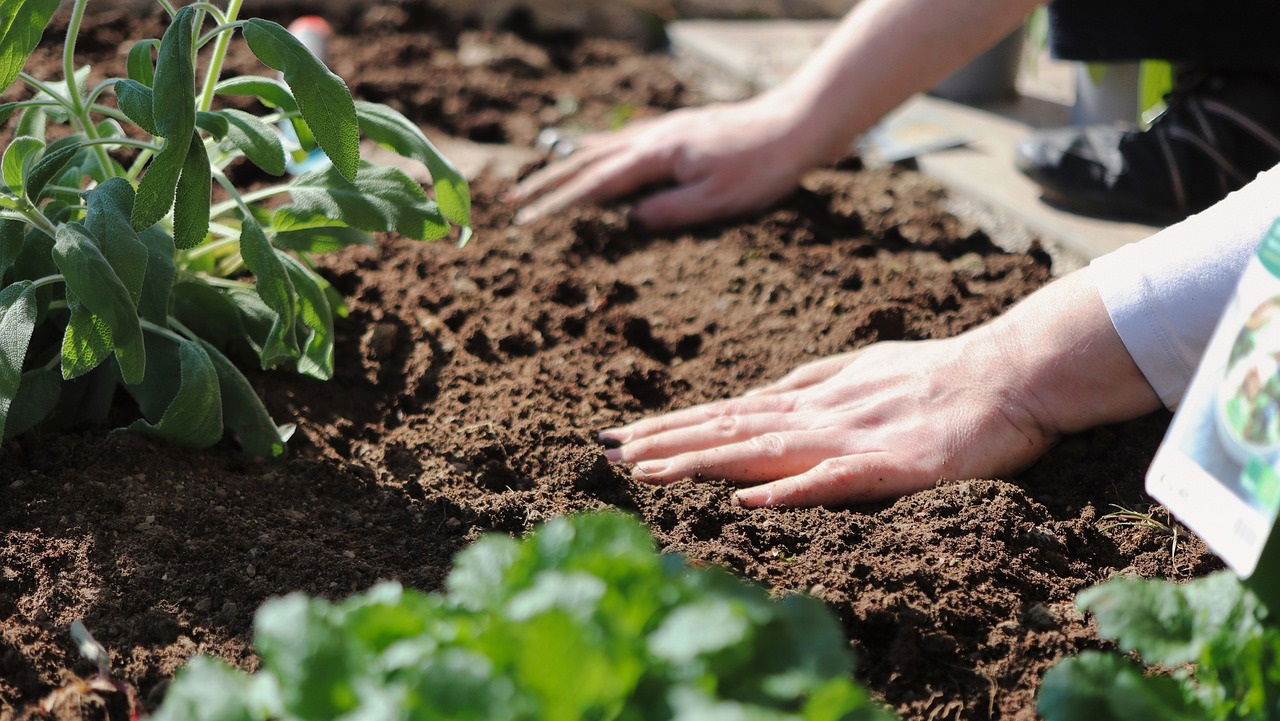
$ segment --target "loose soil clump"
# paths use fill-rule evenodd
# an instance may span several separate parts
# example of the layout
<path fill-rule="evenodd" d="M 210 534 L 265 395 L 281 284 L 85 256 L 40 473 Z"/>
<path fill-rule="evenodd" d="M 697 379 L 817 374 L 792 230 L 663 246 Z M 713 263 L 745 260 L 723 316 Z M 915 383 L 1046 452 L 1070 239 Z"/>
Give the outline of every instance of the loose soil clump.
<path fill-rule="evenodd" d="M 230 445 L 195 454 L 100 430 L 23 439 L 6 447 L 0 462 L 0 718 L 12 718 L 87 666 L 75 654 L 65 629 L 81 618 L 113 655 L 113 668 L 155 703 L 167 679 L 191 654 L 212 653 L 251 670 L 251 613 L 269 596 L 295 590 L 337 598 L 389 577 L 426 590 L 439 589 L 453 553 L 485 531 L 518 534 L 557 514 L 615 506 L 643 516 L 665 549 L 733 569 L 782 593 L 811 593 L 833 608 L 861 659 L 860 678 L 907 719 L 1033 719 L 1037 679 L 1057 658 L 1103 644 L 1071 602 L 1077 590 L 1120 572 L 1186 578 L 1217 567 L 1199 540 L 1149 527 L 1104 531 L 1098 519 L 1114 506 L 1143 507 L 1142 475 L 1168 420 L 1164 414 L 1067 438 L 1034 467 L 1014 478 L 951 481 L 895 502 L 841 509 L 747 510 L 733 506 L 728 483 L 687 481 L 660 488 L 638 485 L 605 461 L 594 431 L 648 414 L 741 392 L 814 358 L 879 341 L 944 337 L 982 323 L 1050 279 L 1049 261 L 1042 252 L 1010 253 L 944 210 L 944 191 L 910 170 L 816 170 L 795 194 L 754 220 L 664 235 L 633 228 L 622 209 L 583 209 L 517 228 L 494 180 L 476 182 L 477 238 L 467 249 L 388 238 L 326 258 L 322 272 L 349 298 L 349 317 L 338 321 L 337 378 L 328 384 L 271 372 L 252 375 L 277 419 L 299 423 L 286 462 L 245 459 Z M 351 28 L 381 34 L 338 38 L 336 68 L 364 98 L 397 103 L 415 120 L 479 140 L 529 141 L 541 126 L 568 122 L 605 127 L 626 103 L 638 114 L 655 113 L 693 98 L 660 59 L 595 41 L 533 44 L 513 34 L 477 35 L 456 29 L 414 34 L 406 5 L 378 5 L 355 14 Z M 156 35 L 152 19 L 120 19 L 99 32 L 134 38 Z M 100 41 L 98 67 L 116 72 L 113 40 Z"/>

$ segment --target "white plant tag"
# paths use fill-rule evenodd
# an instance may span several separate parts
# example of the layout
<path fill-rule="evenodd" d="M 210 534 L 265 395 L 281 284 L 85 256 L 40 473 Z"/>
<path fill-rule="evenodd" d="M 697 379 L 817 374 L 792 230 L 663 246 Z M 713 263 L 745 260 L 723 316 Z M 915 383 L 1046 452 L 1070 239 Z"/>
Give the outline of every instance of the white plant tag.
<path fill-rule="evenodd" d="M 1253 574 L 1280 507 L 1280 219 L 1261 242 L 1258 252 L 1246 267 L 1146 477 L 1146 490 L 1195 532 L 1243 579 Z"/>

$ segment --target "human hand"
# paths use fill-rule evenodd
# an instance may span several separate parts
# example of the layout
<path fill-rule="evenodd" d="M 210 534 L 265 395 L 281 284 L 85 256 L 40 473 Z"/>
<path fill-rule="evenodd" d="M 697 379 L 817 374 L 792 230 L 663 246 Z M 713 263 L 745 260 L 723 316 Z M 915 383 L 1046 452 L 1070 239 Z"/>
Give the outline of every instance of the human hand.
<path fill-rule="evenodd" d="M 938 480 L 987 477 L 1016 471 L 1030 464 L 1053 444 L 1059 434 L 1038 416 L 1035 394 L 991 332 L 982 328 L 951 339 L 909 342 L 888 342 L 803 365 L 776 382 L 739 397 L 680 410 L 600 433 L 601 440 L 622 444 L 605 452 L 611 462 L 635 463 L 634 478 L 659 485 L 686 478 L 726 479 L 754 486 L 738 491 L 735 498 L 745 506 L 806 506 L 849 503 L 895 496 L 929 487 Z"/>
<path fill-rule="evenodd" d="M 516 223 L 529 222 L 574 205 L 605 202 L 626 195 L 652 183 L 674 181 L 676 187 L 650 195 L 634 205 L 633 216 L 646 227 L 665 228 L 729 217 L 765 207 L 793 189 L 804 171 L 823 160 L 823 154 L 805 134 L 797 105 L 766 94 L 748 101 L 677 110 L 657 118 L 641 121 L 624 130 L 587 137 L 574 155 L 554 163 L 525 179 L 507 197 L 508 202 L 519 203 L 535 200 L 516 215 Z"/>

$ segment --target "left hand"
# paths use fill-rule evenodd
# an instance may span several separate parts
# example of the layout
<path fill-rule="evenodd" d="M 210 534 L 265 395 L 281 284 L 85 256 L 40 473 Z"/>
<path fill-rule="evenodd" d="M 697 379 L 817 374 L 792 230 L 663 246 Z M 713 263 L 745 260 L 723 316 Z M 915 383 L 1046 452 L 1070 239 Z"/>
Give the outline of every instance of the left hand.
<path fill-rule="evenodd" d="M 985 478 L 1018 470 L 1030 464 L 1054 443 L 1059 434 L 1040 416 L 1035 390 L 1000 348 L 999 340 L 983 328 L 950 339 L 884 343 L 803 365 L 779 381 L 739 397 L 680 410 L 600 433 L 601 440 L 622 444 L 605 452 L 610 461 L 636 464 L 632 475 L 640 481 L 663 484 L 686 478 L 728 479 L 751 487 L 738 491 L 735 498 L 745 506 L 806 506 L 850 503 L 896 496 L 929 487 L 941 479 Z"/>

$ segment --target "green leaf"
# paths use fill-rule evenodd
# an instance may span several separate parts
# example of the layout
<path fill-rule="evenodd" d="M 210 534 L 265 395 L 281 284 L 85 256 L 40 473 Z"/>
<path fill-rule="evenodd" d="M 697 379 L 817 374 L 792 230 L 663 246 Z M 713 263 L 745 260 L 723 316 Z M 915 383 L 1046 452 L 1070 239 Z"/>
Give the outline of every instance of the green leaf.
<path fill-rule="evenodd" d="M 456 224 L 463 226 L 471 226 L 471 200 L 468 185 L 464 177 L 453 164 L 444 158 L 418 127 L 399 112 L 385 105 L 359 101 L 355 104 L 361 130 L 377 143 L 403 156 L 423 163 L 432 175 L 435 198 L 444 217 Z"/>
<path fill-rule="evenodd" d="M 0 91 L 7 89 L 21 71 L 28 57 L 38 44 L 49 21 L 59 5 L 59 0 L 0 0 Z"/>
<path fill-rule="evenodd" d="M 13 268 L 22 249 L 23 240 L 27 229 L 26 224 L 20 220 L 0 220 L 0 283 L 5 275 Z"/>
<path fill-rule="evenodd" d="M 88 373 L 96 368 L 112 354 L 113 350 L 111 330 L 103 319 L 90 311 L 69 291 L 67 295 L 70 317 L 64 332 L 61 354 L 62 376 L 64 380 L 74 379 Z"/>
<path fill-rule="evenodd" d="M 359 165 L 359 129 L 353 100 L 345 83 L 328 69 L 294 36 L 278 24 L 259 19 L 250 19 L 243 28 L 244 36 L 255 55 L 266 65 L 281 72 L 298 104 L 300 112 L 314 134 L 317 142 L 330 158 L 339 174 L 354 181 Z"/>
<path fill-rule="evenodd" d="M 262 368 L 266 369 L 298 357 L 299 351 L 295 337 L 294 323 L 297 312 L 297 296 L 289 274 L 279 256 L 269 242 L 258 224 L 250 219 L 244 219 L 240 243 L 242 256 L 246 265 L 256 278 L 255 287 L 260 298 L 276 315 L 261 353 Z"/>
<path fill-rule="evenodd" d="M 139 301 L 147 271 L 149 252 L 133 228 L 130 221 L 134 199 L 133 187 L 123 178 L 118 177 L 109 179 L 84 195 L 88 209 L 83 224 L 128 291 L 135 304 Z"/>
<path fill-rule="evenodd" d="M 155 323 L 165 325 L 169 312 L 170 298 L 177 271 L 174 260 L 175 248 L 172 238 L 155 225 L 138 235 L 147 250 L 146 273 L 138 306 L 140 316 Z"/>
<path fill-rule="evenodd" d="M 119 108 L 129 119 L 146 132 L 154 136 L 159 134 L 154 115 L 154 93 L 151 88 L 138 81 L 130 79 L 124 79 L 117 82 L 114 87 Z"/>
<path fill-rule="evenodd" d="M 0 435 L 2 435 L 10 410 L 19 391 L 23 377 L 23 367 L 28 347 L 37 321 L 37 301 L 32 282 L 23 281 L 6 287 L 0 293 Z"/>
<path fill-rule="evenodd" d="M 15 137 L 4 151 L 3 158 L 0 162 L 0 179 L 16 195 L 23 195 L 26 178 L 44 147 L 44 141 L 36 137 L 22 136 Z"/>
<path fill-rule="evenodd" d="M 1146 676 L 1141 668 L 1114 654 L 1089 651 L 1060 662 L 1046 673 L 1038 694 L 1037 711 L 1047 721 L 1132 721 L 1136 719 L 1159 719 L 1163 721 L 1203 721 L 1212 717 L 1196 700 L 1192 689 L 1186 681 L 1164 676 Z"/>
<path fill-rule="evenodd" d="M 314 227 L 319 224 L 336 225 L 343 224 L 370 232 L 397 232 L 404 236 L 419 240 L 438 239 L 448 232 L 448 224 L 441 215 L 436 204 L 428 199 L 420 186 L 401 171 L 391 168 L 374 166 L 364 163 L 354 183 L 347 181 L 333 168 L 300 176 L 288 187 L 293 203 L 278 210 L 272 218 L 272 226 L 283 231 L 298 227 Z"/>
<path fill-rule="evenodd" d="M 192 659 L 175 677 L 166 690 L 163 705 L 150 717 L 151 721 L 257 721 L 260 717 L 250 709 L 250 679 L 245 674 L 230 667 L 220 660 L 205 656 L 199 656 Z"/>
<path fill-rule="evenodd" d="M 255 644 L 265 669 L 278 680 L 280 697 L 287 718 L 306 719 L 316 721 L 333 720 L 355 709 L 359 702 L 359 691 L 356 686 L 362 664 L 348 652 L 347 642 L 336 621 L 333 608 L 325 601 L 308 599 L 299 593 L 268 601 L 259 608 L 254 620 Z"/>
<path fill-rule="evenodd" d="M 279 248 L 312 254 L 319 254 L 332 252 L 354 245 L 370 245 L 372 241 L 367 233 L 353 228 L 342 226 L 323 226 L 298 229 L 276 233 L 274 244 Z"/>
<path fill-rule="evenodd" d="M 27 197 L 34 202 L 41 198 L 47 184 L 61 173 L 80 151 L 84 137 L 72 134 L 49 145 L 41 157 L 26 175 L 25 186 Z"/>
<path fill-rule="evenodd" d="M 263 122 L 254 116 L 239 110 L 227 109 L 215 113 L 226 121 L 228 127 L 223 145 L 224 149 L 240 151 L 254 164 L 269 174 L 279 176 L 285 173 L 285 154 L 278 132 L 271 126 Z"/>
<path fill-rule="evenodd" d="M 24 107 L 13 134 L 14 137 L 25 136 L 40 138 L 46 138 L 47 115 L 42 107 Z"/>
<path fill-rule="evenodd" d="M 206 131 L 214 138 L 221 141 L 227 134 L 229 127 L 227 120 L 216 112 L 197 111 L 196 120 L 197 127 Z"/>
<path fill-rule="evenodd" d="M 212 361 L 216 370 L 221 394 L 224 424 L 235 434 L 243 449 L 253 455 L 266 458 L 274 458 L 283 455 L 285 448 L 285 441 L 261 400 L 243 374 L 220 352 L 212 345 L 202 340 L 200 344 Z"/>
<path fill-rule="evenodd" d="M 192 141 L 195 136 L 195 86 L 192 44 L 193 25 L 196 11 L 188 5 L 178 11 L 160 43 L 152 104 L 156 134 L 166 139 L 163 150 L 155 157 L 139 185 L 132 220 L 135 228 L 141 230 L 152 225 L 165 216 L 174 205 L 179 180 L 189 156 Z"/>
<path fill-rule="evenodd" d="M 180 250 L 190 249 L 203 243 L 208 234 L 211 193 L 211 166 L 205 146 L 198 136 L 193 135 L 176 190 L 174 210 L 174 245 Z"/>
<path fill-rule="evenodd" d="M 1115 639 L 1124 651 L 1139 651 L 1146 662 L 1174 666 L 1198 660 L 1206 645 L 1227 626 L 1233 626 L 1246 633 L 1259 628 L 1256 619 L 1240 612 L 1245 599 L 1243 587 L 1231 572 L 1222 572 L 1185 584 L 1175 584 L 1165 581 L 1118 577 L 1079 593 L 1077 604 L 1095 615 L 1102 637 Z"/>
<path fill-rule="evenodd" d="M 180 372 L 178 390 L 158 422 L 154 424 L 141 419 L 129 425 L 127 430 L 156 436 L 176 445 L 192 448 L 207 448 L 221 439 L 223 428 L 222 404 L 217 372 L 211 359 L 202 347 L 191 341 L 183 340 L 179 345 L 178 352 Z"/>
<path fill-rule="evenodd" d="M 222 80 L 215 87 L 215 93 L 236 96 L 255 96 L 267 106 L 287 112 L 294 112 L 298 110 L 297 103 L 284 83 L 273 78 L 245 75 Z"/>
<path fill-rule="evenodd" d="M 330 380 L 333 374 L 333 345 L 334 339 L 333 316 L 321 283 L 310 270 L 285 253 L 277 253 L 289 276 L 292 284 L 297 293 L 297 317 L 294 330 L 301 335 L 305 328 L 306 336 L 298 338 L 301 351 L 297 365 L 298 372 L 322 380 Z"/>
<path fill-rule="evenodd" d="M 17 393 L 9 406 L 3 432 L 4 441 L 15 437 L 30 430 L 47 418 L 57 405 L 63 385 L 59 372 L 55 369 L 38 368 L 24 373 Z"/>
<path fill-rule="evenodd" d="M 216 346 L 229 352 L 236 343 L 244 342 L 253 352 L 253 360 L 260 358 L 262 345 L 276 316 L 270 309 L 266 307 L 255 293 L 244 291 L 223 291 L 215 288 L 198 279 L 187 279 L 177 283 L 172 287 L 173 315 L 199 336 L 213 342 Z M 251 298 L 255 304 L 253 311 L 259 311 L 263 317 L 260 329 L 246 322 L 246 314 L 241 298 Z M 252 320 L 257 321 L 259 316 L 254 315 Z"/>
<path fill-rule="evenodd" d="M 160 41 L 153 38 L 139 41 L 132 46 L 128 54 L 126 62 L 127 74 L 129 80 L 135 81 L 149 88 L 154 83 L 155 73 L 153 54 L 160 45 Z"/>
<path fill-rule="evenodd" d="M 136 383 L 142 380 L 146 362 L 140 323 L 129 291 L 103 255 L 93 238 L 80 223 L 68 223 L 59 227 L 53 250 L 53 258 L 66 280 L 67 287 L 89 310 L 103 319 L 112 332 L 112 342 L 123 379 L 128 383 Z"/>

